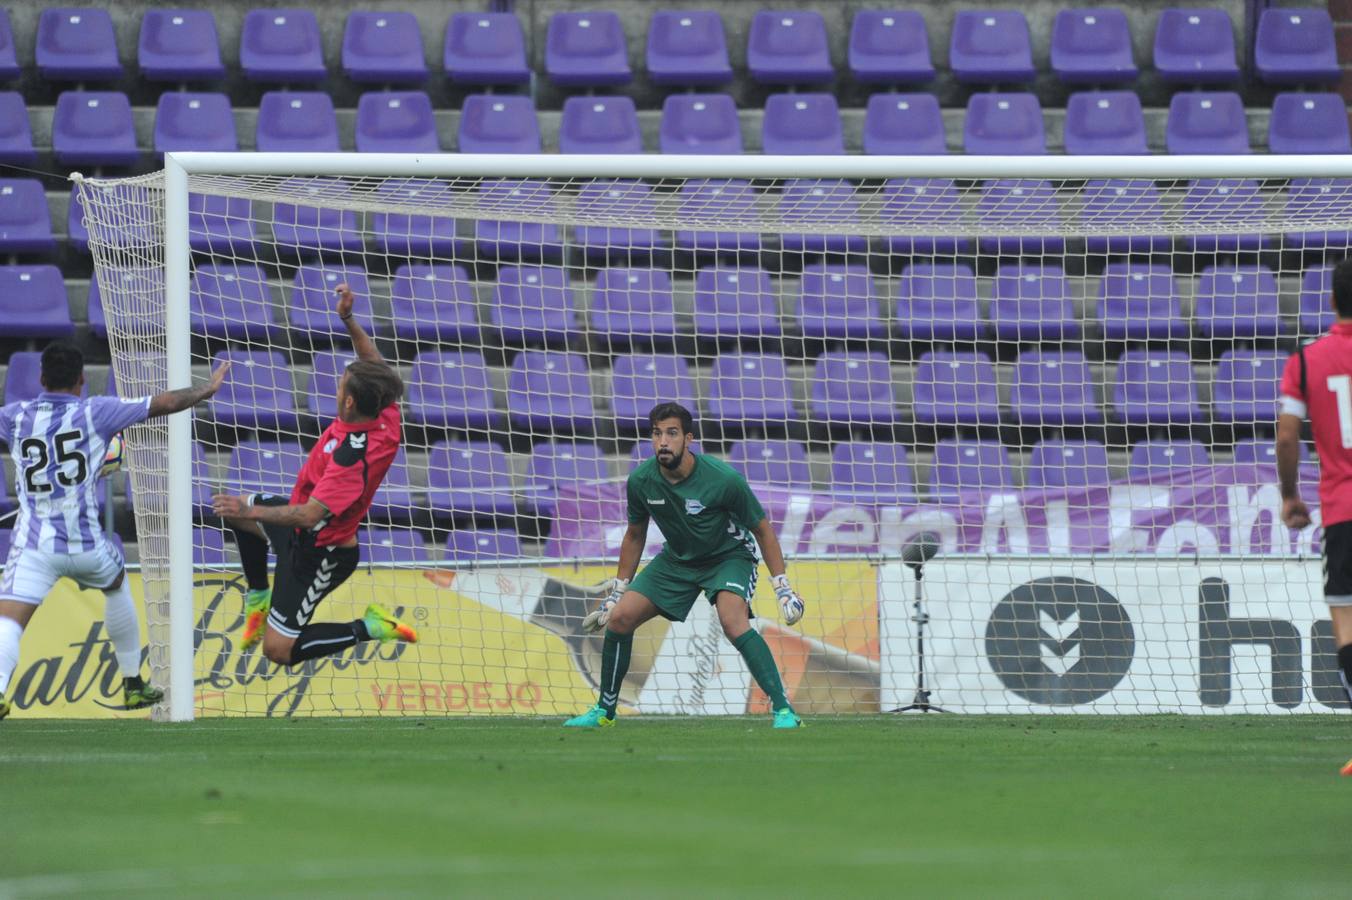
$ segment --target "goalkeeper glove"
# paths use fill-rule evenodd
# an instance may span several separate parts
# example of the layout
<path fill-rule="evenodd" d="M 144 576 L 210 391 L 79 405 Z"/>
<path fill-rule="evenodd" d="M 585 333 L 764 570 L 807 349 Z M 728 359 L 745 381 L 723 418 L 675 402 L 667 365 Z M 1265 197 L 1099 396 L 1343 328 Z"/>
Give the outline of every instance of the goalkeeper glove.
<path fill-rule="evenodd" d="M 803 601 L 790 585 L 786 574 L 781 574 L 772 578 L 773 587 L 780 606 L 784 621 L 788 625 L 794 625 L 801 619 L 805 611 L 805 606 Z"/>
<path fill-rule="evenodd" d="M 615 606 L 628 588 L 629 580 L 620 578 L 615 578 L 606 583 L 612 588 L 606 598 L 595 611 L 588 614 L 583 620 L 583 630 L 589 633 L 594 633 L 602 630 L 606 627 Z"/>

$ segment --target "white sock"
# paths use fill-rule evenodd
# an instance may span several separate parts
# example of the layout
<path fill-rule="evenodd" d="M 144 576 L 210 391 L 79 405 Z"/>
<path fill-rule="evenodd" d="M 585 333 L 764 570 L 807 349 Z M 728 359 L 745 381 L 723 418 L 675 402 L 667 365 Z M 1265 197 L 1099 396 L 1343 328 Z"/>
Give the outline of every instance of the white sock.
<path fill-rule="evenodd" d="M 120 673 L 123 678 L 135 677 L 140 674 L 142 649 L 138 619 L 134 602 L 125 578 L 119 588 L 106 592 L 105 628 L 113 643 Z"/>
<path fill-rule="evenodd" d="M 12 618 L 0 616 L 0 694 L 4 694 L 8 689 L 10 680 L 19 662 L 19 654 L 20 640 L 24 627 Z"/>

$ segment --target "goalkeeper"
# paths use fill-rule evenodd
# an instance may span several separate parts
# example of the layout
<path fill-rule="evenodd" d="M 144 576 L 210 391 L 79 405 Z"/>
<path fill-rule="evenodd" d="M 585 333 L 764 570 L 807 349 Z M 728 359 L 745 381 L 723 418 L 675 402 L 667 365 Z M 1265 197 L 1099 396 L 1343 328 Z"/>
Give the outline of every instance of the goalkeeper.
<path fill-rule="evenodd" d="M 774 728 L 796 728 L 803 724 L 788 703 L 774 658 L 766 642 L 750 625 L 750 605 L 755 589 L 758 565 L 757 544 L 763 554 L 786 622 L 792 625 L 802 617 L 805 605 L 789 585 L 779 542 L 761 506 L 741 474 L 724 462 L 688 450 L 694 437 L 691 413 L 677 403 L 659 403 L 649 414 L 654 455 L 631 472 L 627 484 L 628 527 L 622 541 L 618 571 L 613 590 L 599 608 L 584 619 L 584 629 L 594 632 L 605 628 L 599 702 L 594 708 L 564 723 L 569 727 L 608 727 L 614 724 L 620 686 L 628 670 L 634 630 L 657 615 L 683 622 L 702 591 L 715 607 L 725 634 L 744 659 L 753 677 L 772 702 Z M 663 550 L 632 580 L 645 545 L 649 519 L 654 518 L 666 540 Z"/>

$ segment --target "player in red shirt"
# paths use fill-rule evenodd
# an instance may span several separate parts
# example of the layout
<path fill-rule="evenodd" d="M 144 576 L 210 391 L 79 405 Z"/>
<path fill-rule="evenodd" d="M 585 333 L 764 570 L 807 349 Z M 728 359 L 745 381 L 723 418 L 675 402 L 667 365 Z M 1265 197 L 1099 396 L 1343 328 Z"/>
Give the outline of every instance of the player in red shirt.
<path fill-rule="evenodd" d="M 361 641 L 417 640 L 416 632 L 375 603 L 368 606 L 362 618 L 348 623 L 309 623 L 318 603 L 346 581 L 359 561 L 356 532 L 402 441 L 399 400 L 404 386 L 352 313 L 353 295 L 345 283 L 337 287 L 337 313 L 346 326 L 359 359 L 348 366 L 337 387 L 338 414 L 311 451 L 289 499 L 268 494 L 214 495 L 213 506 L 235 533 L 248 587 L 241 649 L 250 649 L 262 637 L 264 654 L 273 662 L 288 665 L 339 652 Z M 277 556 L 275 587 L 269 589 L 267 559 L 269 543 Z"/>
<path fill-rule="evenodd" d="M 1332 304 L 1337 319 L 1327 334 L 1295 353 L 1287 362 L 1282 379 L 1276 445 L 1283 523 L 1296 530 L 1311 525 L 1311 513 L 1299 493 L 1298 474 L 1302 422 L 1309 418 L 1320 463 L 1319 499 L 1323 539 L 1324 594 L 1330 610 L 1343 689 L 1352 701 L 1352 259 L 1346 259 L 1336 265 L 1332 277 Z M 1352 761 L 1342 769 L 1342 775 L 1352 775 Z"/>

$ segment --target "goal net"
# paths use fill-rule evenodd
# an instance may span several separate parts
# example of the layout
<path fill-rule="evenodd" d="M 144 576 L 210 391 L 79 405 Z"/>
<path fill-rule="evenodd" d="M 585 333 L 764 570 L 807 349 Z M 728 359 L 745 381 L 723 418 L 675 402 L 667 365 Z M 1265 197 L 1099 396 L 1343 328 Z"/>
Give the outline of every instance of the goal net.
<path fill-rule="evenodd" d="M 807 715 L 934 706 L 958 712 L 1321 712 L 1344 707 L 1319 571 L 1320 527 L 1293 532 L 1281 525 L 1272 440 L 1279 380 L 1288 354 L 1330 325 L 1329 273 L 1352 239 L 1352 171 L 1328 158 L 1007 159 L 442 157 L 178 154 L 159 175 L 78 184 L 121 395 L 136 395 L 201 380 L 217 360 L 234 361 L 226 388 L 192 414 L 131 429 L 128 460 L 154 678 L 173 689 L 168 715 L 572 714 L 593 704 L 602 642 L 580 626 L 602 598 L 626 525 L 625 475 L 651 452 L 646 414 L 657 401 L 677 400 L 694 412 L 699 452 L 722 457 L 745 474 L 775 527 L 808 615 L 784 626 L 762 565 L 753 619 L 774 652 L 793 704 Z M 360 532 L 362 565 L 314 619 L 348 621 L 374 600 L 395 609 L 421 633 L 417 645 L 366 645 L 287 670 L 239 647 L 244 586 L 232 537 L 210 510 L 213 491 L 289 493 L 302 460 L 335 414 L 335 386 L 353 352 L 332 309 L 336 284 L 357 293 L 356 314 L 405 379 L 403 446 Z M 769 708 L 708 604 L 698 600 L 686 622 L 655 621 L 639 630 L 620 708 L 641 713 L 747 714 Z M 1317 460 L 1301 464 L 1305 498 L 1317 507 Z M 652 528 L 644 560 L 662 547 Z"/>

